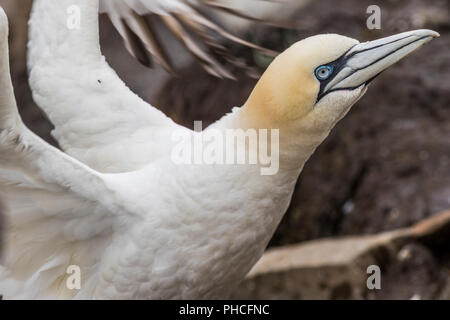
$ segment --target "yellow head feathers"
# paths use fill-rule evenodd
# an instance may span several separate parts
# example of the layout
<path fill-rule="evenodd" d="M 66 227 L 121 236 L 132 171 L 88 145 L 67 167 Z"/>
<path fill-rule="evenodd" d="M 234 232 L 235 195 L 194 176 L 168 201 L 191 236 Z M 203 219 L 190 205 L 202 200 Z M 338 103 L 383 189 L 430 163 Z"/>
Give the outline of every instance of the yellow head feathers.
<path fill-rule="evenodd" d="M 358 41 L 347 37 L 333 34 L 327 34 L 310 37 L 296 43 L 289 48 L 277 57 L 268 68 L 256 86 L 249 99 L 246 104 L 255 116 L 261 115 L 269 118 L 273 120 L 282 121 L 294 120 L 302 117 L 312 110 L 317 99 L 320 87 L 320 83 L 316 77 L 314 72 L 317 67 L 337 59 L 353 46 L 358 43 Z"/>

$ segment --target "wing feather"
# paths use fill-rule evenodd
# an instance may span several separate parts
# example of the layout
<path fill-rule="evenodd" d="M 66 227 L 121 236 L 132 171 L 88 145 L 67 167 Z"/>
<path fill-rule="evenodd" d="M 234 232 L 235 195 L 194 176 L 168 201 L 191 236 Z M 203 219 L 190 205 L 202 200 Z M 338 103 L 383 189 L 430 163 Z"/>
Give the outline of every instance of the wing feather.
<path fill-rule="evenodd" d="M 95 283 L 100 278 L 95 274 L 103 255 L 117 229 L 117 220 L 120 215 L 121 226 L 128 218 L 122 203 L 116 199 L 116 193 L 112 190 L 104 176 L 51 146 L 26 128 L 19 115 L 17 108 L 10 76 L 7 41 L 8 23 L 6 16 L 0 7 L 0 197 L 3 228 L 2 241 L 2 252 L 0 268 L 0 296 L 7 298 L 67 298 L 76 296 L 77 291 L 68 289 L 65 281 L 68 275 L 65 270 L 71 265 L 78 265 L 85 273 L 82 282 L 88 288 L 95 289 Z"/>
<path fill-rule="evenodd" d="M 107 63 L 101 53 L 99 44 L 98 23 L 98 2 L 90 0 L 35 0 L 30 21 L 29 67 L 30 83 L 34 100 L 46 114 L 55 127 L 52 133 L 64 151 L 97 171 L 111 173 L 125 172 L 139 169 L 170 152 L 172 130 L 188 130 L 174 123 L 171 119 L 133 93 L 120 79 Z M 67 8 L 74 4 L 80 8 L 82 17 L 79 29 L 67 29 Z M 144 32 L 142 24 L 117 17 L 117 23 L 122 32 Z M 148 46 L 153 45 L 149 37 Z M 161 60 L 165 59 L 161 50 Z M 155 53 L 158 45 L 155 41 Z"/>
<path fill-rule="evenodd" d="M 173 70 L 168 68 L 169 62 L 168 57 L 155 52 L 154 46 L 149 46 L 149 34 L 155 35 L 159 32 L 155 26 L 143 23 L 138 17 L 153 15 L 159 16 L 165 23 L 168 28 L 193 56 L 197 59 L 207 72 L 217 77 L 224 78 L 234 78 L 228 70 L 220 63 L 216 61 L 212 55 L 207 52 L 209 48 L 214 55 L 222 56 L 223 50 L 217 50 L 217 44 L 221 42 L 220 38 L 257 50 L 266 55 L 273 56 L 278 53 L 245 40 L 233 34 L 215 22 L 214 12 L 207 13 L 213 11 L 223 12 L 229 15 L 271 25 L 292 28 L 296 24 L 284 21 L 277 22 L 266 18 L 258 17 L 246 13 L 242 10 L 218 1 L 202 0 L 195 1 L 177 0 L 100 0 L 100 11 L 108 14 L 113 24 L 121 35 L 129 52 L 146 66 L 149 59 L 141 59 L 147 54 L 157 57 L 157 61 L 166 69 Z M 183 31 L 184 26 L 192 26 L 193 22 L 202 26 L 201 34 L 210 33 L 209 40 L 202 43 L 195 41 L 188 33 Z M 139 23 L 139 28 L 132 29 L 132 34 L 122 31 L 123 27 L 117 21 L 121 18 L 125 20 L 129 26 Z M 280 6 L 285 4 L 276 1 L 268 1 L 250 0 L 249 7 L 263 6 L 264 2 L 276 3 Z M 227 50 L 223 60 L 229 62 L 234 60 L 229 58 L 229 53 Z M 140 42 L 139 46 L 135 42 Z"/>
<path fill-rule="evenodd" d="M 101 259 L 102 253 L 111 240 L 115 217 L 111 210 L 100 203 L 112 203 L 108 198 L 111 193 L 101 175 L 69 157 L 45 142 L 28 130 L 17 116 L 15 127 L 7 126 L 5 122 L 0 123 L 0 198 L 3 204 L 3 213 L 5 220 L 3 243 L 4 251 L 0 273 L 0 293 L 6 298 L 53 298 L 72 297 L 77 293 L 66 288 L 65 284 L 67 266 L 77 265 L 84 270 L 91 270 L 85 274 L 93 277 L 96 268 Z M 89 282 L 89 276 L 84 280 Z"/>
<path fill-rule="evenodd" d="M 218 62 L 198 45 L 185 30 L 180 22 L 172 16 L 168 15 L 166 16 L 161 16 L 161 18 L 166 25 L 188 50 L 192 55 L 194 55 L 207 71 L 211 73 L 215 76 L 222 78 L 234 79 L 231 73 L 227 70 Z"/>

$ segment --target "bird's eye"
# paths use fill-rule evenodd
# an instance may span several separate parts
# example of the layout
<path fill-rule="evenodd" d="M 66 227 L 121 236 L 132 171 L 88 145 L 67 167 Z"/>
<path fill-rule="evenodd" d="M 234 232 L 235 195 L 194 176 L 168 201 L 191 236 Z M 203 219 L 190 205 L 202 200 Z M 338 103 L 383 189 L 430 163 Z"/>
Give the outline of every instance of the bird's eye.
<path fill-rule="evenodd" d="M 319 66 L 315 71 L 316 78 L 319 80 L 325 80 L 330 77 L 331 73 L 332 75 L 333 68 L 329 66 Z"/>

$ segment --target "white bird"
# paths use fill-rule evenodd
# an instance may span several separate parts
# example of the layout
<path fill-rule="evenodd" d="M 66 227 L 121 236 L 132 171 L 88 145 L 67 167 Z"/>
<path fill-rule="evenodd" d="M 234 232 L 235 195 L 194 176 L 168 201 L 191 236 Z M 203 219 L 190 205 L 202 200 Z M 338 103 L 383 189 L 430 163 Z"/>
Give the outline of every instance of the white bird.
<path fill-rule="evenodd" d="M 279 129 L 279 142 L 271 150 L 279 149 L 279 171 L 272 175 L 260 175 L 266 164 L 177 164 L 173 159 L 173 133 L 190 134 L 189 130 L 181 127 L 133 94 L 117 76 L 101 55 L 98 36 L 98 0 L 36 0 L 32 13 L 29 57 L 30 79 L 34 97 L 55 125 L 55 136 L 68 154 L 50 146 L 25 127 L 18 114 L 9 73 L 7 41 L 7 20 L 3 11 L 0 15 L 0 197 L 4 200 L 6 219 L 3 260 L 0 269 L 0 292 L 5 299 L 24 298 L 171 299 L 226 298 L 261 256 L 289 204 L 296 181 L 306 161 L 335 125 L 365 92 L 370 81 L 384 70 L 439 34 L 429 30 L 416 30 L 365 43 L 335 34 L 313 36 L 298 42 L 277 57 L 264 74 L 245 103 L 195 137 L 203 136 L 215 130 L 220 133 L 233 129 Z M 67 7 L 77 4 L 82 12 L 81 29 L 67 29 Z M 81 288 L 73 291 L 66 284 L 68 266 L 78 266 L 81 271 Z M 249 144 L 241 141 L 232 150 L 246 152 Z M 184 142 L 189 149 L 193 141 Z"/>

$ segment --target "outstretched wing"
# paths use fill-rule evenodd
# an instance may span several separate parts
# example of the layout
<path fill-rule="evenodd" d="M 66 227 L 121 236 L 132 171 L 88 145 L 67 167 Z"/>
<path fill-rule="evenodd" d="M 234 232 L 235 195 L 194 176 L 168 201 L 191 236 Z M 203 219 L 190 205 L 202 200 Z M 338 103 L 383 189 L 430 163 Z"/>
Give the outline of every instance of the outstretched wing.
<path fill-rule="evenodd" d="M 34 100 L 47 115 L 55 127 L 52 133 L 65 152 L 100 172 L 119 172 L 132 171 L 140 168 L 169 152 L 171 143 L 171 133 L 175 130 L 188 130 L 177 125 L 160 111 L 145 102 L 131 91 L 108 65 L 100 51 L 98 28 L 98 0 L 35 0 L 30 21 L 29 65 L 30 83 Z"/>
<path fill-rule="evenodd" d="M 78 292 L 69 290 L 66 285 L 66 269 L 71 265 L 77 265 L 86 273 L 82 284 L 94 291 L 96 278 L 91 276 L 95 273 L 103 253 L 115 231 L 114 222 L 121 211 L 115 207 L 111 190 L 103 176 L 51 146 L 27 129 L 22 122 L 18 113 L 9 74 L 7 39 L 7 19 L 0 7 L 0 198 L 2 214 L 5 218 L 2 237 L 2 252 L 0 270 L 0 294 L 5 298 L 65 298 L 74 296 Z M 126 219 L 127 215 L 121 215 L 121 220 Z"/>
<path fill-rule="evenodd" d="M 94 277 L 103 252 L 110 242 L 113 234 L 113 222 L 115 217 L 105 207 L 93 200 L 96 196 L 109 193 L 101 177 L 94 171 L 70 158 L 48 144 L 32 133 L 20 122 L 13 128 L 0 128 L 0 202 L 2 202 L 2 213 L 5 217 L 4 235 L 2 237 L 2 257 L 0 269 L 0 294 L 7 298 L 69 298 L 77 293 L 66 288 L 67 268 L 72 265 L 78 265 L 86 277 L 83 284 L 95 288 Z"/>
<path fill-rule="evenodd" d="M 223 39 L 261 51 L 264 55 L 273 56 L 277 53 L 245 40 L 231 33 L 225 28 L 220 26 L 218 14 L 222 13 L 258 22 L 292 27 L 292 23 L 283 21 L 275 22 L 268 19 L 262 13 L 269 10 L 276 11 L 285 4 L 275 1 L 248 0 L 233 4 L 229 1 L 203 0 L 100 0 L 100 11 L 108 14 L 111 21 L 122 37 L 129 52 L 143 64 L 147 66 L 151 65 L 152 58 L 167 70 L 173 73 L 173 65 L 170 58 L 170 54 L 166 51 L 164 43 L 160 36 L 162 29 L 168 29 L 181 43 L 202 65 L 206 71 L 215 76 L 222 78 L 233 78 L 233 76 L 217 58 L 234 65 L 243 63 L 232 55 L 225 46 L 221 44 L 221 39 Z"/>

